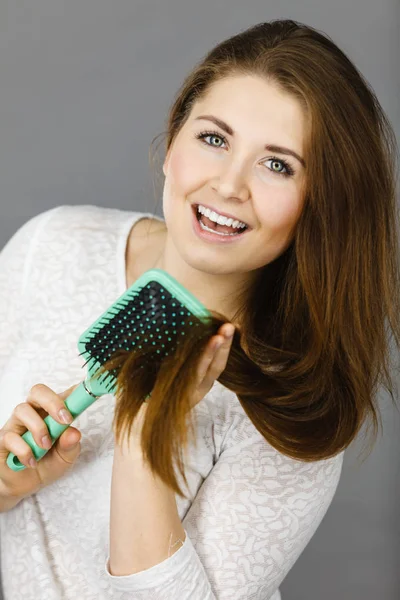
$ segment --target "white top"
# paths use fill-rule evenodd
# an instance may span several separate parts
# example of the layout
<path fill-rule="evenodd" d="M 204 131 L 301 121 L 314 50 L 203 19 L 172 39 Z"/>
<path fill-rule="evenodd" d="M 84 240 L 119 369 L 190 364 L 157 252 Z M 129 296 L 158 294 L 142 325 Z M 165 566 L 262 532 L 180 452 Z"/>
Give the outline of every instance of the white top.
<path fill-rule="evenodd" d="M 154 567 L 129 576 L 111 576 L 108 570 L 110 498 L 114 442 L 112 427 L 115 397 L 111 394 L 101 397 L 75 420 L 74 425 L 82 434 L 80 455 L 72 470 L 57 481 L 22 501 L 10 511 L 0 514 L 2 581 L 5 600 L 218 600 L 280 600 L 279 586 L 312 537 L 331 504 L 341 475 L 343 452 L 331 459 L 310 463 L 293 460 L 277 452 L 254 427 L 234 393 L 215 381 L 213 388 L 196 407 L 198 446 L 190 446 L 190 460 L 184 465 L 189 487 L 189 500 L 176 497 L 179 514 L 186 533 L 186 543 L 173 555 Z M 27 221 L 11 238 L 0 253 L 0 428 L 6 422 L 15 406 L 25 400 L 31 387 L 37 383 L 44 383 L 58 393 L 83 380 L 86 375 L 83 358 L 78 356 L 77 339 L 126 289 L 125 250 L 129 232 L 135 221 L 153 214 L 87 205 L 78 206 L 62 205 L 42 213 Z M 185 484 L 177 471 L 178 482 L 186 492 Z"/>

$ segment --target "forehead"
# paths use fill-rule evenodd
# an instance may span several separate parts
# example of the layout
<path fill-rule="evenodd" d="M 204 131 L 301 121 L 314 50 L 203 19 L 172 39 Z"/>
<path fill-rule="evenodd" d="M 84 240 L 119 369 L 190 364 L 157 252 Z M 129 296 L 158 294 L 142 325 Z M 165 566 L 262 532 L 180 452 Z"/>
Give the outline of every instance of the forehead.
<path fill-rule="evenodd" d="M 263 144 L 274 143 L 288 146 L 301 153 L 303 149 L 303 142 L 305 131 L 305 115 L 302 107 L 298 100 L 278 88 L 275 83 L 254 75 L 238 75 L 223 79 L 213 84 L 202 99 L 195 103 L 189 118 L 191 122 L 199 116 L 205 114 L 212 114 L 222 119 L 231 126 L 237 136 L 247 139 L 256 139 L 261 138 Z M 197 120 L 197 124 L 206 123 Z"/>

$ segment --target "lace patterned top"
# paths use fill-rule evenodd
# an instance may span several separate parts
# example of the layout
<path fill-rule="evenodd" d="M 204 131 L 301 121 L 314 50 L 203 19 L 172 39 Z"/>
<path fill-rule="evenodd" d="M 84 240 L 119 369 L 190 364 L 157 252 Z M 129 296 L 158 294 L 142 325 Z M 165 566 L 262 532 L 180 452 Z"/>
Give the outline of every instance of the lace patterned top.
<path fill-rule="evenodd" d="M 73 422 L 82 435 L 80 456 L 72 469 L 60 479 L 21 501 L 16 507 L 0 515 L 1 537 L 1 565 L 4 600 L 249 600 L 280 600 L 279 586 L 309 542 L 330 506 L 341 476 L 343 453 L 324 461 L 305 463 L 284 456 L 271 447 L 250 421 L 234 393 L 217 382 L 196 408 L 198 446 L 191 446 L 185 467 L 189 490 L 177 472 L 179 484 L 189 497 L 185 500 L 176 495 L 178 511 L 186 534 L 185 543 L 175 554 L 149 569 L 126 576 L 112 576 L 109 571 L 109 527 L 111 480 L 114 444 L 112 425 L 115 398 L 112 394 L 101 397 Z M 125 270 L 125 251 L 129 232 L 135 221 L 153 214 L 87 205 L 63 205 L 41 213 L 27 221 L 11 238 L 0 253 L 0 428 L 4 424 L 17 404 L 24 402 L 33 384 L 44 383 L 58 393 L 83 380 L 86 375 L 83 358 L 78 356 L 77 339 L 126 289 Z"/>

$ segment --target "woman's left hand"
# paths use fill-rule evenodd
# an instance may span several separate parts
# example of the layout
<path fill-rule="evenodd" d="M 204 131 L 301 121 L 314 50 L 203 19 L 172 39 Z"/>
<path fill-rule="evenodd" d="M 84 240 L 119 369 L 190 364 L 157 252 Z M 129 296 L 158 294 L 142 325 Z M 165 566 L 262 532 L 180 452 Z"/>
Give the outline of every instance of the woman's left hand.
<path fill-rule="evenodd" d="M 228 358 L 235 329 L 233 325 L 229 323 L 225 323 L 220 328 L 217 334 L 212 337 L 207 345 L 199 365 L 198 374 L 198 381 L 197 386 L 193 400 L 192 407 L 199 403 L 211 389 L 214 383 L 226 368 Z"/>

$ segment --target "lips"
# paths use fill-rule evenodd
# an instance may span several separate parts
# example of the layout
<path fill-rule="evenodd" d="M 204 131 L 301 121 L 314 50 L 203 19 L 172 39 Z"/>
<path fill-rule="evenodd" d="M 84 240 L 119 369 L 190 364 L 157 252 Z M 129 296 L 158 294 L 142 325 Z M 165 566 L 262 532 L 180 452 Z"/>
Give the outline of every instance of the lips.
<path fill-rule="evenodd" d="M 201 222 L 197 216 L 203 216 L 195 210 L 192 205 L 192 228 L 195 235 L 206 243 L 216 247 L 231 247 L 237 244 L 240 244 L 242 240 L 246 237 L 248 230 L 247 228 L 242 229 L 241 232 L 234 235 L 222 235 L 213 230 L 208 231 L 201 226 Z"/>
<path fill-rule="evenodd" d="M 240 221 L 241 223 L 245 223 L 247 231 L 252 229 L 245 221 L 238 218 L 236 216 L 230 215 L 226 213 L 220 212 L 216 210 L 211 207 L 204 204 L 201 205 L 208 209 L 212 210 L 218 214 L 225 217 Z M 197 219 L 201 213 L 198 212 L 198 208 L 199 204 L 195 204 L 194 206 L 193 204 L 193 209 L 195 212 Z"/>

